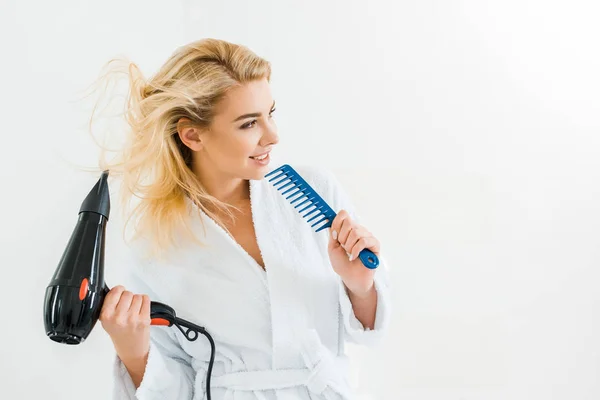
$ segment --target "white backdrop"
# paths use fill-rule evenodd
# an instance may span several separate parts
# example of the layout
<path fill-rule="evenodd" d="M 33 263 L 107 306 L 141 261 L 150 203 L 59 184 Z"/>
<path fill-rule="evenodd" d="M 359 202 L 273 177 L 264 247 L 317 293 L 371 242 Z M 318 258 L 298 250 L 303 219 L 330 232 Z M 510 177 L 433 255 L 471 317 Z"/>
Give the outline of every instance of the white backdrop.
<path fill-rule="evenodd" d="M 92 166 L 98 153 L 85 131 L 90 102 L 78 100 L 83 90 L 96 78 L 102 65 L 115 55 L 127 55 L 150 75 L 176 47 L 205 36 L 243 43 L 274 64 L 272 85 L 281 140 L 275 159 L 292 163 L 318 162 L 332 168 L 348 189 L 370 230 L 377 234 L 390 261 L 394 288 L 394 318 L 388 337 L 378 349 L 351 348 L 357 388 L 363 399 L 458 400 L 590 400 L 600 398 L 600 290 L 600 236 L 600 55 L 598 49 L 600 6 L 597 1 L 508 0 L 418 1 L 236 1 L 48 1 L 3 0 L 0 6 L 0 75 L 2 79 L 1 135 L 2 222 L 0 226 L 3 319 L 0 334 L 0 380 L 3 399 L 109 399 L 113 346 L 99 324 L 84 344 L 77 346 L 58 345 L 45 336 L 42 315 L 43 294 L 77 219 L 78 206 L 99 177 L 78 171 L 72 164 Z M 106 278 L 115 286 L 120 266 L 114 260 L 120 232 L 116 220 L 110 220 Z"/>

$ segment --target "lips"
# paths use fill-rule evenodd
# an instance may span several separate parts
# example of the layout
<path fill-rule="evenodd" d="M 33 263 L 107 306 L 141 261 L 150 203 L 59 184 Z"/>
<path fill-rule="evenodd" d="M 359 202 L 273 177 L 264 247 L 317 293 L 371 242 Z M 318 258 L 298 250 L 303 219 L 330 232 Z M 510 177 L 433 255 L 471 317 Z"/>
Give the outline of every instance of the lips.
<path fill-rule="evenodd" d="M 269 151 L 253 156 L 251 156 L 249 157 L 255 159 L 259 160 L 263 159 L 271 152 Z"/>

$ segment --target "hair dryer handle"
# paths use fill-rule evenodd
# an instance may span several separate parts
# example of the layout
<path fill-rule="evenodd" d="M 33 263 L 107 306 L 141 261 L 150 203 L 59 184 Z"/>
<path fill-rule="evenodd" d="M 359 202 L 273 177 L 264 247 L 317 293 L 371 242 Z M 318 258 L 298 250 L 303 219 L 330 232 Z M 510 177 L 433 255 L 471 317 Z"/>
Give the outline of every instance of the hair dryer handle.
<path fill-rule="evenodd" d="M 199 333 L 208 334 L 203 327 L 196 325 L 186 320 L 177 317 L 174 309 L 166 304 L 155 301 L 151 301 L 150 309 L 151 325 L 164 326 L 169 327 L 175 325 L 185 336 L 189 341 L 193 341 L 197 339 Z M 106 282 L 103 290 L 105 295 L 111 290 L 107 287 Z M 182 329 L 187 327 L 187 330 Z"/>
<path fill-rule="evenodd" d="M 156 301 L 152 301 L 150 314 L 151 320 L 151 325 L 172 326 L 176 319 L 176 314 L 173 308 L 165 304 Z"/>
<path fill-rule="evenodd" d="M 160 302 L 152 301 L 151 304 L 151 325 L 167 326 L 169 327 L 174 325 L 183 333 L 187 340 L 194 341 L 198 338 L 200 332 L 209 336 L 205 329 L 186 320 L 177 317 L 173 308 Z"/>
<path fill-rule="evenodd" d="M 151 321 L 151 325 L 172 326 L 176 319 L 176 314 L 173 308 L 163 303 L 151 301 L 151 308 L 150 313 Z M 110 291 L 109 287 L 105 283 L 103 288 L 104 296 Z"/>

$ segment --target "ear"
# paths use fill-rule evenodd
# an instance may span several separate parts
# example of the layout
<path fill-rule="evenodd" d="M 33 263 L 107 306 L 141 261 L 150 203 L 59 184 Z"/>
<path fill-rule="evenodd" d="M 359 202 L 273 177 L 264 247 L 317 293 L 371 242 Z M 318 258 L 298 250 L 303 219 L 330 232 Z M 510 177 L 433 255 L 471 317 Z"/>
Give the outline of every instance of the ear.
<path fill-rule="evenodd" d="M 199 127 L 193 126 L 189 118 L 182 117 L 178 120 L 177 125 L 177 132 L 182 142 L 193 151 L 198 151 L 202 149 L 203 143 L 201 137 L 203 132 Z"/>

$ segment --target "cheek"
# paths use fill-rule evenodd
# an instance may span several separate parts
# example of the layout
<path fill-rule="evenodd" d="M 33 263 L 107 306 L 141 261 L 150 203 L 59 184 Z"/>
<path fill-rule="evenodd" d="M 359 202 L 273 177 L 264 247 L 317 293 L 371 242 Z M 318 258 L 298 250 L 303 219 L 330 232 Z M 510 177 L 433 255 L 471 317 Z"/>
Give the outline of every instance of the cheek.
<path fill-rule="evenodd" d="M 256 135 L 240 135 L 240 136 L 230 141 L 227 145 L 224 150 L 233 157 L 242 157 L 246 158 L 255 153 L 258 145 L 258 141 L 253 137 Z"/>
<path fill-rule="evenodd" d="M 248 146 L 244 140 L 234 140 L 231 139 L 227 140 L 219 141 L 218 150 L 212 153 L 211 158 L 213 158 L 213 162 L 220 165 L 220 168 L 227 170 L 243 167 L 245 167 L 248 162 L 253 161 L 247 157 L 253 154 L 254 149 L 252 146 Z"/>

